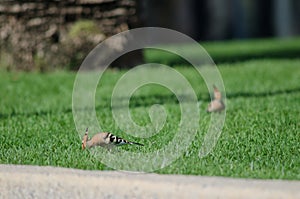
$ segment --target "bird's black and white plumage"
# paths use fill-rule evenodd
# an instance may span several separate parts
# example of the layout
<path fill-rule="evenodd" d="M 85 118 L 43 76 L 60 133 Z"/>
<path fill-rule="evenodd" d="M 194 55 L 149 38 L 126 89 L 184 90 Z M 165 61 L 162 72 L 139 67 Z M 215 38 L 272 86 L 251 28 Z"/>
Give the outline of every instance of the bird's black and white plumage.
<path fill-rule="evenodd" d="M 89 148 L 97 146 L 100 146 L 105 148 L 109 148 L 109 149 L 115 146 L 119 146 L 127 144 L 131 145 L 133 144 L 141 146 L 145 146 L 144 145 L 139 143 L 128 141 L 122 138 L 116 136 L 108 132 L 102 132 L 95 134 L 90 140 L 88 137 L 88 128 L 87 128 L 82 140 L 82 149 Z"/>

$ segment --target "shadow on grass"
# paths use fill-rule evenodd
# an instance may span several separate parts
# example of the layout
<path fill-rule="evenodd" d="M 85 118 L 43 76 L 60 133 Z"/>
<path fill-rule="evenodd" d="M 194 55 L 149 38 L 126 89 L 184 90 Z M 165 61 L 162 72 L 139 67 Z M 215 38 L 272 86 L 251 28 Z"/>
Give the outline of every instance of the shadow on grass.
<path fill-rule="evenodd" d="M 300 51 L 300 50 L 296 52 L 292 52 L 292 53 L 288 55 L 284 54 L 272 54 L 244 55 L 238 55 L 235 57 L 219 55 L 212 55 L 211 57 L 214 62 L 216 65 L 221 64 L 232 64 L 236 63 L 241 62 L 258 59 L 266 59 L 270 60 L 275 59 L 273 60 L 282 59 L 299 59 Z M 180 57 L 172 57 L 172 59 L 168 60 L 169 59 L 160 60 L 159 58 L 147 59 L 148 62 L 159 63 L 164 64 L 170 66 L 177 66 L 182 65 L 187 66 L 191 65 L 189 62 L 184 59 Z"/>
<path fill-rule="evenodd" d="M 289 89 L 273 91 L 268 92 L 254 93 L 245 92 L 231 93 L 226 93 L 226 96 L 229 100 L 230 98 L 243 97 L 247 98 L 258 97 L 258 98 L 261 97 L 274 96 L 284 94 L 290 94 L 300 92 L 300 86 L 299 88 Z"/>
<path fill-rule="evenodd" d="M 300 47 L 296 46 L 297 47 L 291 46 L 284 46 L 273 50 L 270 46 L 268 50 L 255 50 L 255 45 L 259 43 L 255 42 L 254 44 L 250 44 L 250 49 L 242 50 L 243 51 L 238 50 L 230 51 L 229 52 L 224 50 L 228 44 L 224 44 L 217 49 L 219 50 L 211 50 L 208 46 L 206 50 L 216 64 L 241 62 L 249 60 L 260 59 L 299 59 L 300 51 Z M 145 58 L 146 62 L 151 63 L 160 63 L 165 64 L 170 66 L 181 65 L 191 65 L 185 59 L 175 54 L 166 51 L 154 49 L 155 53 L 151 53 L 151 48 L 145 54 Z M 192 54 L 189 56 L 196 56 L 193 58 L 197 59 L 197 55 Z M 244 42 L 242 45 L 245 46 Z M 263 45 L 262 43 L 258 45 Z M 280 43 L 277 44 L 280 45 Z"/>
<path fill-rule="evenodd" d="M 175 95 L 153 95 L 149 96 L 141 96 L 131 99 L 130 103 L 130 107 L 149 106 L 155 104 L 155 103 L 160 104 L 168 103 L 171 104 L 178 104 L 179 102 Z M 227 99 L 238 98 L 236 97 L 253 98 L 259 98 L 263 97 L 274 96 L 284 94 L 288 94 L 300 92 L 300 87 L 298 88 L 281 90 L 266 92 L 256 93 L 244 92 L 230 93 L 226 93 L 226 94 Z M 203 97 L 203 95 L 198 95 L 197 98 L 201 101 L 208 102 L 211 100 L 209 95 L 206 96 L 208 97 Z M 180 96 L 183 102 L 191 102 L 191 98 L 188 96 Z M 102 107 L 98 107 L 96 108 L 100 108 Z"/>
<path fill-rule="evenodd" d="M 132 108 L 137 107 L 150 106 L 154 104 L 179 104 L 179 100 L 177 99 L 175 95 L 166 95 L 162 95 L 140 96 L 135 97 L 130 100 L 130 107 Z M 230 93 L 226 93 L 227 99 L 233 99 L 238 97 L 249 98 L 257 98 L 287 94 L 297 93 L 300 92 L 300 86 L 299 88 L 280 90 L 267 92 L 255 93 L 246 92 Z M 59 114 L 63 113 L 67 114 L 72 112 L 71 108 L 56 112 L 54 111 L 40 111 L 34 112 L 20 113 L 13 111 L 9 114 L 0 113 L 0 119 L 6 119 L 10 117 L 21 116 L 42 116 L 50 114 Z M 96 106 L 96 111 L 99 110 L 107 109 L 107 108 L 111 109 L 110 105 L 111 103 L 111 98 L 105 98 L 101 100 L 105 103 L 100 105 Z M 179 96 L 182 102 L 191 102 L 191 97 L 182 95 L 183 96 Z M 204 98 L 198 95 L 198 100 L 206 102 L 210 101 L 209 95 Z M 122 108 L 125 107 L 121 105 L 113 108 Z M 82 111 L 89 111 L 89 109 L 82 109 Z M 123 98 L 119 100 L 124 100 Z"/>
<path fill-rule="evenodd" d="M 245 54 L 234 56 L 236 57 L 227 56 L 219 55 L 221 56 L 216 55 L 212 55 L 212 58 L 216 64 L 229 63 L 233 63 L 245 61 L 249 60 L 260 59 L 299 59 L 300 50 L 294 51 L 296 50 L 292 50 L 290 51 L 282 51 L 267 53 L 263 54 L 259 54 L 249 55 Z"/>

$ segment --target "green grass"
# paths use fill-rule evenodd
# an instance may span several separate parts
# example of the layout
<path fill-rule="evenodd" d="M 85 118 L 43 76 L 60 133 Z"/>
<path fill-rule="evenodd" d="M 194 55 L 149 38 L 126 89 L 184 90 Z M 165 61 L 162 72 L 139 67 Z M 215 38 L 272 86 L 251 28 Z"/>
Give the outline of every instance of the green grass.
<path fill-rule="evenodd" d="M 166 174 L 183 174 L 223 176 L 254 178 L 289 179 L 300 179 L 300 123 L 299 119 L 300 111 L 300 59 L 289 60 L 285 59 L 267 59 L 218 65 L 225 84 L 227 99 L 227 110 L 225 126 L 214 150 L 203 159 L 199 159 L 198 153 L 210 119 L 210 114 L 206 113 L 205 109 L 209 101 L 209 94 L 202 80 L 195 77 L 194 70 L 187 67 L 175 68 L 186 76 L 196 91 L 198 98 L 202 103 L 199 109 L 201 114 L 200 125 L 195 139 L 183 155 L 170 165 L 155 172 Z M 44 74 L 15 72 L 7 73 L 3 71 L 0 75 L 0 164 L 17 164 L 46 165 L 77 168 L 82 169 L 94 169 L 101 170 L 110 168 L 104 165 L 89 152 L 81 150 L 81 140 L 75 128 L 72 112 L 72 92 L 75 73 L 67 72 L 59 72 Z M 144 143 L 145 148 L 126 146 L 119 150 L 150 152 L 159 149 L 172 140 L 177 130 L 180 119 L 180 111 L 177 99 L 172 93 L 159 86 L 146 86 L 137 91 L 131 99 L 130 110 L 133 118 L 139 125 L 144 125 L 150 122 L 147 112 L 151 105 L 158 103 L 166 108 L 168 115 L 166 124 L 159 134 L 146 139 L 136 138 L 121 131 L 115 123 L 113 119 L 110 106 L 111 92 L 115 83 L 125 71 L 111 71 L 106 72 L 97 91 L 96 100 L 97 117 L 104 130 L 114 132 L 118 135 L 132 140 Z M 160 94 L 163 90 L 165 94 Z"/>

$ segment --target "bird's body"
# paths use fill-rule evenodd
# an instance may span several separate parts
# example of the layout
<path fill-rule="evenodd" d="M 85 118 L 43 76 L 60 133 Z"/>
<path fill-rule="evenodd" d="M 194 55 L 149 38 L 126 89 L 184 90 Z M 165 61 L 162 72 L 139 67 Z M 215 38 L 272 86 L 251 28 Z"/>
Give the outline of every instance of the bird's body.
<path fill-rule="evenodd" d="M 88 130 L 87 128 L 85 135 L 83 136 L 82 143 L 82 149 L 89 148 L 97 146 L 99 146 L 110 149 L 111 148 L 115 146 L 119 146 L 127 144 L 134 144 L 138 145 L 143 146 L 143 144 L 128 141 L 122 138 L 120 138 L 108 132 L 102 132 L 95 134 L 90 140 L 88 137 Z"/>
<path fill-rule="evenodd" d="M 213 85 L 214 91 L 214 100 L 212 100 L 208 106 L 207 111 L 208 112 L 220 112 L 225 109 L 225 105 L 223 101 L 222 102 L 222 97 L 221 93 L 215 85 Z"/>

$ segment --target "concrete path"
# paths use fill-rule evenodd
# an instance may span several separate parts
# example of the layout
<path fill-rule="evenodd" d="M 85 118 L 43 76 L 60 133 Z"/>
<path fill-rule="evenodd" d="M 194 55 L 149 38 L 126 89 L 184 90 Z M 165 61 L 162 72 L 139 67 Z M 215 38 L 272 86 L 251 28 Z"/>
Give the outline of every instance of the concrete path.
<path fill-rule="evenodd" d="M 174 175 L 142 174 L 126 172 L 98 171 L 88 171 L 62 168 L 30 166 L 0 165 L 0 198 L 94 198 L 167 198 L 171 199 L 176 198 L 270 198 L 282 198 L 286 199 L 291 198 L 300 198 L 300 181 L 264 180 L 235 179 L 229 178 Z"/>

